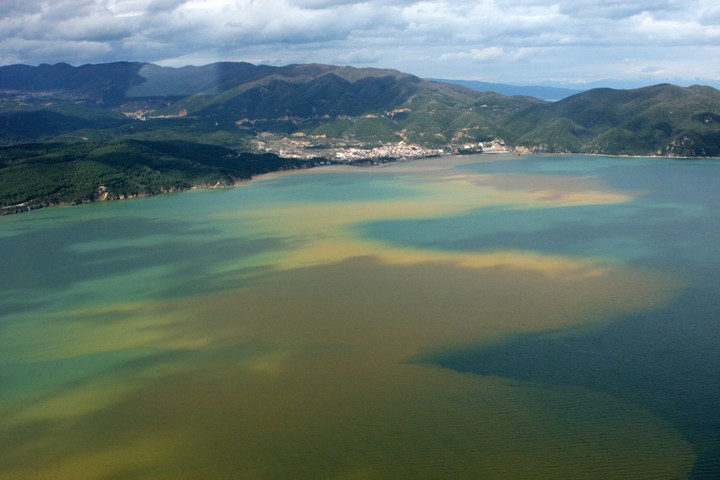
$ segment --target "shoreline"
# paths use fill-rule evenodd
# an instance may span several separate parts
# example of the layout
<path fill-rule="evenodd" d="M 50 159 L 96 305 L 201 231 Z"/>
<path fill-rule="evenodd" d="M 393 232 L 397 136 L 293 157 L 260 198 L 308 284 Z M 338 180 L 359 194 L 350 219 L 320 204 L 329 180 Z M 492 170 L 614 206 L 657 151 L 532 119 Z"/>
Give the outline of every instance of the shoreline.
<path fill-rule="evenodd" d="M 426 161 L 440 161 L 447 162 L 449 158 L 455 160 L 455 164 L 476 162 L 480 157 L 484 157 L 488 160 L 502 158 L 509 160 L 516 160 L 531 157 L 552 156 L 568 156 L 573 155 L 593 157 L 638 158 L 681 160 L 720 160 L 720 157 L 684 157 L 653 155 L 617 155 L 594 153 L 576 153 L 566 152 L 552 153 L 548 152 L 538 153 L 529 153 L 513 151 L 499 153 L 481 153 L 465 155 L 455 155 L 424 157 L 408 159 L 385 159 L 379 162 L 370 159 L 344 163 L 330 161 L 326 164 L 311 165 L 303 168 L 287 168 L 259 173 L 248 178 L 238 178 L 229 183 L 201 184 L 184 187 L 176 187 L 162 188 L 157 192 L 141 192 L 136 194 L 98 197 L 91 199 L 85 198 L 72 201 L 55 203 L 48 201 L 41 201 L 36 204 L 31 204 L 32 200 L 10 206 L 0 207 L 0 217 L 25 213 L 45 208 L 64 206 L 69 207 L 102 202 L 151 197 L 168 193 L 176 193 L 192 190 L 205 190 L 234 188 L 242 186 L 254 181 L 262 181 L 289 174 L 294 174 L 322 169 L 328 172 L 339 172 L 357 169 L 374 169 Z"/>

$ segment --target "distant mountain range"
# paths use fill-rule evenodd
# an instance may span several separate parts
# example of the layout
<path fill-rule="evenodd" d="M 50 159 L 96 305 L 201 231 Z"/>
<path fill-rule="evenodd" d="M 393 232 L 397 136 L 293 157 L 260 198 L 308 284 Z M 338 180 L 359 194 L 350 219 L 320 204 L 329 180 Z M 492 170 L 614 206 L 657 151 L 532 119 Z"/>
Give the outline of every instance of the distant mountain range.
<path fill-rule="evenodd" d="M 573 83 L 572 85 L 558 84 L 534 85 L 495 83 L 482 81 L 458 79 L 427 79 L 429 80 L 462 85 L 480 91 L 490 91 L 500 93 L 504 95 L 517 95 L 530 96 L 549 101 L 557 101 L 585 91 L 601 88 L 609 88 L 620 90 L 638 89 L 658 84 L 676 84 L 682 86 L 705 85 L 720 89 L 720 85 L 717 80 L 698 80 L 693 83 L 688 83 L 684 79 L 679 83 L 667 80 L 662 82 L 649 80 L 620 80 L 608 79 L 579 83 Z"/>
<path fill-rule="evenodd" d="M 332 158 L 339 148 L 374 148 L 382 144 L 414 145 L 448 152 L 483 142 L 507 145 L 521 151 L 684 156 L 720 156 L 720 90 L 702 86 L 682 87 L 666 84 L 630 90 L 596 89 L 580 92 L 544 87 L 521 88 L 508 85 L 424 80 L 395 70 L 365 69 L 314 64 L 277 67 L 239 63 L 219 63 L 198 67 L 168 68 L 133 61 L 75 67 L 67 64 L 0 67 L 0 146 L 0 200 L 5 206 L 23 204 L 34 199 L 31 185 L 3 199 L 2 190 L 15 187 L 19 177 L 57 170 L 63 161 L 82 159 L 110 168 L 95 170 L 118 180 L 125 171 L 141 172 L 130 183 L 115 182 L 114 197 L 160 190 L 172 170 L 174 189 L 196 184 L 227 183 L 272 168 L 293 168 Z M 234 160 L 230 169 L 202 154 L 204 144 L 207 151 L 222 147 L 222 158 L 232 158 L 232 152 L 275 153 L 274 160 L 264 166 L 254 157 L 246 170 Z M 97 194 L 103 178 L 82 179 L 88 199 Z M 138 162 L 119 161 L 124 151 Z M 190 168 L 205 172 L 198 177 L 188 174 Z M 296 158 L 284 162 L 277 155 Z M 43 150 L 36 145 L 52 145 Z"/>
<path fill-rule="evenodd" d="M 557 101 L 582 92 L 586 89 L 575 89 L 547 86 L 524 86 L 469 80 L 437 79 L 430 79 L 428 80 L 461 85 L 476 90 L 494 92 L 509 96 L 519 95 L 533 97 L 547 101 Z"/>

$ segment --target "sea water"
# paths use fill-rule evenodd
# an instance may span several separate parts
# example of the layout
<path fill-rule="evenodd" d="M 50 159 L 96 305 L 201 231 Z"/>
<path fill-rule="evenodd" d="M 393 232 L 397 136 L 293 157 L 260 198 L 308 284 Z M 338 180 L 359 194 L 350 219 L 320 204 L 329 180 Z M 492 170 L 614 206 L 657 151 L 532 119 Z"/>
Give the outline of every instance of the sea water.
<path fill-rule="evenodd" d="M 398 163 L 385 168 L 325 168 L 263 177 L 234 189 L 197 191 L 69 208 L 52 208 L 0 219 L 0 448 L 0 477 L 9 479 L 355 478 L 598 478 L 717 478 L 720 434 L 720 331 L 718 299 L 720 166 L 716 161 L 572 156 L 473 156 Z"/>

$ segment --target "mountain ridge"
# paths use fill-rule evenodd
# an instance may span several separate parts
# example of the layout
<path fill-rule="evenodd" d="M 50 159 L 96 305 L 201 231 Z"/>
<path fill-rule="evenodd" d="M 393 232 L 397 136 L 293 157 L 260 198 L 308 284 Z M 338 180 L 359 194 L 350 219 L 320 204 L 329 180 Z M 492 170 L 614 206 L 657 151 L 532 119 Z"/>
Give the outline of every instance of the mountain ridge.
<path fill-rule="evenodd" d="M 184 119 L 196 130 L 215 130 L 215 137 L 234 137 L 236 146 L 268 132 L 281 135 L 332 136 L 340 140 L 364 142 L 401 141 L 436 147 L 499 140 L 525 151 L 696 156 L 718 156 L 716 115 L 720 114 L 720 91 L 708 86 L 682 87 L 664 84 L 627 90 L 603 88 L 588 90 L 551 103 L 528 96 L 511 96 L 474 90 L 455 84 L 424 80 L 413 75 L 389 69 L 367 69 L 319 64 L 297 64 L 277 67 L 239 62 L 220 62 L 203 66 L 168 67 L 136 62 L 117 62 L 108 64 L 89 64 L 76 67 L 63 63 L 33 67 L 24 65 L 0 66 L 0 89 L 6 97 L 0 109 L 0 120 L 5 120 L 4 144 L 46 139 L 55 134 L 92 130 L 92 121 L 114 136 L 107 128 L 120 123 L 119 113 L 133 119 Z M 32 117 L 37 117 L 37 134 L 18 125 L 32 125 Z M 358 120 L 373 126 L 357 134 Z M 34 101 L 14 102 L 25 93 Z M 48 121 L 54 115 L 67 121 Z M 42 103 L 50 97 L 57 101 Z M 30 120 L 15 121 L 23 116 Z"/>

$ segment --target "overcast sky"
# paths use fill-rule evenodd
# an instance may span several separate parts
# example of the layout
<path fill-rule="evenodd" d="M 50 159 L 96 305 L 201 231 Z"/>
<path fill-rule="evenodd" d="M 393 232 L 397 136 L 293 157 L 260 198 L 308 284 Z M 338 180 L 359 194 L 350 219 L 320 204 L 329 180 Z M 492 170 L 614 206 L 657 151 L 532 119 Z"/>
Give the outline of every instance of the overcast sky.
<path fill-rule="evenodd" d="M 66 62 L 74 65 L 122 60 L 147 61 L 169 66 L 201 65 L 221 60 L 281 65 L 293 63 L 322 63 L 393 68 L 425 77 L 483 80 L 493 82 L 532 84 L 588 82 L 610 78 L 628 81 L 720 84 L 720 0 L 483 0 L 477 1 L 343 0 L 0 0 L 0 64 L 32 64 Z"/>

